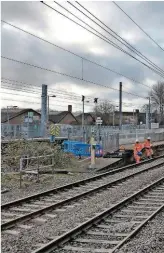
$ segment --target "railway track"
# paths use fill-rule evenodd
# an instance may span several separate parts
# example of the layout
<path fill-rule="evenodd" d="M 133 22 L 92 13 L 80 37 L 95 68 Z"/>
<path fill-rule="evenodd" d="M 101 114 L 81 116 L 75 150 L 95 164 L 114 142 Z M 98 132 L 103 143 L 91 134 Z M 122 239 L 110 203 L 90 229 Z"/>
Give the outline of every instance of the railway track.
<path fill-rule="evenodd" d="M 80 224 L 73 229 L 56 238 L 50 242 L 36 250 L 31 253 L 51 253 L 49 252 L 58 253 L 73 253 L 77 252 L 106 253 L 113 253 L 134 236 L 142 227 L 158 213 L 164 208 L 164 176 L 162 178 L 151 184 L 143 189 L 138 191 L 125 199 L 93 217 L 85 222 Z"/>
<path fill-rule="evenodd" d="M 164 165 L 164 160 L 163 156 L 148 163 L 146 168 L 142 166 L 147 162 L 142 163 L 136 167 L 133 165 L 122 168 L 87 179 L 83 180 L 67 185 L 60 187 L 47 191 L 21 199 L 5 204 L 1 206 L 1 220 L 2 218 L 1 230 L 4 230 L 14 226 L 19 223 L 22 223 L 30 219 L 35 218 L 51 211 L 51 210 L 55 210 L 69 204 L 82 198 L 87 197 L 100 191 L 121 183 L 128 179 L 137 175 L 157 168 Z M 117 174 L 117 179 L 114 178 L 113 174 Z"/>

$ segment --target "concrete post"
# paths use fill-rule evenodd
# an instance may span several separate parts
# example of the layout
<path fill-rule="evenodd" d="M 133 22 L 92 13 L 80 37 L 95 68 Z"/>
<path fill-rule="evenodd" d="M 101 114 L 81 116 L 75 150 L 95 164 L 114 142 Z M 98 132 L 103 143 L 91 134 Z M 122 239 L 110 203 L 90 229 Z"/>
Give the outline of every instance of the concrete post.
<path fill-rule="evenodd" d="M 83 143 L 85 140 L 85 135 L 84 130 L 85 132 L 84 127 L 84 106 L 85 96 L 82 96 L 83 107 L 82 114 L 82 124 L 83 138 Z"/>
<path fill-rule="evenodd" d="M 119 112 L 120 116 L 119 121 L 119 127 L 121 131 L 122 129 L 122 82 L 120 82 L 119 86 L 120 84 L 119 89 Z"/>
<path fill-rule="evenodd" d="M 149 129 L 151 129 L 151 98 L 149 96 Z"/>
<path fill-rule="evenodd" d="M 91 139 L 91 164 L 90 168 L 94 169 L 95 167 L 95 151 L 94 144 L 95 140 L 94 142 L 94 136 L 92 136 Z"/>
<path fill-rule="evenodd" d="M 41 108 L 41 137 L 45 137 L 46 132 L 47 116 L 47 85 L 43 84 L 42 85 L 42 94 L 41 99 L 42 97 Z"/>

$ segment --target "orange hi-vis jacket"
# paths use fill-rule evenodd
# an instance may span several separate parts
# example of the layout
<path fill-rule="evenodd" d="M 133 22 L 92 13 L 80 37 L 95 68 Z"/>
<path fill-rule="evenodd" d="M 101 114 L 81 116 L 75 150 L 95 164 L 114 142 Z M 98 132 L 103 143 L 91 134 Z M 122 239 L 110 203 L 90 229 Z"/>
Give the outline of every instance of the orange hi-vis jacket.
<path fill-rule="evenodd" d="M 149 148 L 149 150 L 152 146 L 151 142 L 147 140 L 146 140 L 144 144 L 145 149 L 146 148 Z"/>
<path fill-rule="evenodd" d="M 134 152 L 140 152 L 142 150 L 143 146 L 141 143 L 135 143 L 134 148 Z"/>

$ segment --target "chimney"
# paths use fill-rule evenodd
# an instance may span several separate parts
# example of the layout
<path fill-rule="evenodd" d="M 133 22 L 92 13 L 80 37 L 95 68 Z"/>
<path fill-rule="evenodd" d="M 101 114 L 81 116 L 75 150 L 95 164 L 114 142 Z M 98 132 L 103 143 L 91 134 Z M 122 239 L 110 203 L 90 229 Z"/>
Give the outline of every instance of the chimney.
<path fill-rule="evenodd" d="M 71 112 L 72 114 L 72 105 L 68 105 L 68 112 Z"/>

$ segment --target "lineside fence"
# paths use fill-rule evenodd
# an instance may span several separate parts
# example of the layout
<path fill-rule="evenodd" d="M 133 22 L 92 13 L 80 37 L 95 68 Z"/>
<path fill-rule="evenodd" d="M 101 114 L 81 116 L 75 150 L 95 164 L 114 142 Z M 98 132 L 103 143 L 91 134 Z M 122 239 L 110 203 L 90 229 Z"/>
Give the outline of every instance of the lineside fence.
<path fill-rule="evenodd" d="M 2 139 L 16 139 L 21 137 L 24 138 L 37 138 L 41 137 L 40 125 L 24 124 L 26 125 L 6 124 L 2 123 L 1 126 L 1 135 Z M 113 127 L 114 126 L 102 126 L 99 128 L 95 127 L 97 126 L 86 125 L 84 129 L 84 133 L 86 139 L 90 137 L 93 130 L 93 128 L 96 133 L 100 132 L 100 135 L 107 134 L 119 133 L 120 134 L 135 134 L 136 132 L 144 134 L 149 133 L 154 133 L 163 132 L 164 130 L 164 126 L 163 128 L 153 129 L 146 129 L 145 127 L 130 125 L 124 125 L 123 124 L 121 132 L 117 126 Z M 83 135 L 83 130 L 81 125 L 74 125 L 76 126 L 61 124 L 62 125 L 57 124 L 59 125 L 54 125 L 57 130 L 55 136 L 60 137 L 64 137 L 70 139 L 77 137 L 77 138 L 81 138 Z M 47 128 L 47 132 L 45 137 L 49 137 L 49 131 Z"/>
<path fill-rule="evenodd" d="M 52 170 L 52 174 L 54 174 L 54 167 L 55 165 L 54 154 L 50 154 L 50 155 L 39 156 L 31 157 L 21 157 L 19 161 L 19 165 L 20 181 L 20 188 L 22 187 L 23 175 L 26 174 L 36 175 L 37 176 L 37 180 L 39 183 L 39 175 L 42 169 L 46 168 L 51 168 Z"/>
<path fill-rule="evenodd" d="M 84 131 L 85 143 L 88 143 L 92 133 L 94 132 L 95 139 L 96 141 L 100 140 L 100 143 L 105 151 L 113 151 L 118 149 L 120 145 L 125 144 L 129 144 L 134 143 L 137 138 L 140 141 L 144 141 L 145 138 L 149 136 L 151 137 L 152 141 L 156 142 L 160 141 L 164 141 L 164 128 L 152 129 L 142 129 L 132 128 L 135 126 L 130 125 L 123 126 L 121 132 L 118 127 L 106 126 L 102 126 L 99 128 L 89 125 L 91 126 L 85 126 Z M 25 139 L 29 139 L 42 138 L 40 134 L 40 125 L 36 126 L 28 125 L 21 125 L 1 124 L 1 136 L 2 140 L 11 140 L 24 138 Z M 57 127 L 56 136 L 58 138 L 65 138 L 69 140 L 82 141 L 83 139 L 83 131 L 82 126 L 78 125 L 74 126 L 70 125 L 55 125 L 56 129 Z M 48 141 L 49 136 L 49 132 L 47 130 L 47 134 L 45 137 Z M 129 126 L 129 129 L 126 128 Z"/>

